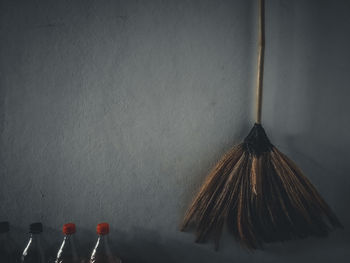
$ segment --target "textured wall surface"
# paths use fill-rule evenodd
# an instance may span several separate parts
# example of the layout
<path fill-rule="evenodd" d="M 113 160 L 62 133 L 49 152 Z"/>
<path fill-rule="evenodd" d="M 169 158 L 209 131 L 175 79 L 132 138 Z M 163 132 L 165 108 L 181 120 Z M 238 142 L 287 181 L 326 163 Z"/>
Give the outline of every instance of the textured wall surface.
<path fill-rule="evenodd" d="M 95 241 L 95 224 L 104 220 L 111 224 L 113 244 L 127 262 L 346 262 L 349 257 L 350 231 L 349 193 L 350 181 L 349 99 L 350 67 L 350 1 L 266 0 L 266 56 L 263 122 L 271 141 L 298 163 L 338 215 L 346 229 L 333 232 L 328 239 L 308 239 L 266 246 L 266 250 L 250 253 L 241 248 L 226 234 L 220 252 L 215 252 L 211 243 L 203 245 L 193 244 L 193 234 L 178 232 L 178 225 L 189 202 L 211 167 L 225 151 L 244 137 L 252 126 L 256 61 L 257 4 L 255 0 L 226 1 L 204 0 L 135 1 L 39 0 L 33 1 L 1 0 L 0 57 L 0 221 L 9 220 L 14 226 L 14 236 L 22 247 L 26 239 L 27 225 L 33 221 L 43 221 L 48 252 L 56 250 L 61 237 L 60 229 L 63 223 L 71 220 L 77 224 L 81 253 L 86 255 Z"/>

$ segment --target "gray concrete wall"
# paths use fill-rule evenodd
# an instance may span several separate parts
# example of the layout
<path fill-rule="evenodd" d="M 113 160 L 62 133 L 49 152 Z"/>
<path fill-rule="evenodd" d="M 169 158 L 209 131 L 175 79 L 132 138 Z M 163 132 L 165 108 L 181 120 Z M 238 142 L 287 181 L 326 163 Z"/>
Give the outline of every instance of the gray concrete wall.
<path fill-rule="evenodd" d="M 179 232 L 178 227 L 187 205 L 209 170 L 224 152 L 246 135 L 253 122 L 253 108 L 256 65 L 256 45 L 257 9 L 255 0 L 225 1 L 153 1 L 51 1 L 45 0 L 27 1 L 1 1 L 0 53 L 0 129 L 1 133 L 0 152 L 1 177 L 0 190 L 0 220 L 9 220 L 14 226 L 14 235 L 22 247 L 25 241 L 27 225 L 33 221 L 42 221 L 45 225 L 45 237 L 49 251 L 55 251 L 61 238 L 60 228 L 64 222 L 72 221 L 77 224 L 82 253 L 86 255 L 95 241 L 95 224 L 104 220 L 112 224 L 111 240 L 121 255 L 130 262 L 342 262 L 349 258 L 350 228 L 349 195 L 350 146 L 349 133 L 350 1 L 266 0 L 266 58 L 263 120 L 265 128 L 274 144 L 298 163 L 345 224 L 345 230 L 333 232 L 329 239 L 308 239 L 267 246 L 265 251 L 250 253 L 239 247 L 230 237 L 225 235 L 221 250 L 215 253 L 212 244 L 200 245 L 193 243 L 193 234 Z"/>

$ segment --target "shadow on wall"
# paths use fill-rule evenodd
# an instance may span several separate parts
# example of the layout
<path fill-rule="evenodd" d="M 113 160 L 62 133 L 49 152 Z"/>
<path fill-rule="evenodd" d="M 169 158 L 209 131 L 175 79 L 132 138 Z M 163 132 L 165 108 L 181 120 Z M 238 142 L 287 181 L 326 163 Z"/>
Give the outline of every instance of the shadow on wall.
<path fill-rule="evenodd" d="M 348 72 L 350 65 L 350 56 L 348 52 L 344 52 L 350 44 L 350 36 L 343 32 L 349 32 L 350 28 L 347 14 L 350 10 L 350 3 L 346 1 L 339 1 L 336 5 L 329 1 L 281 1 L 277 4 L 266 7 L 270 10 L 270 19 L 267 23 L 269 40 L 266 60 L 267 66 L 266 72 L 274 87 L 265 87 L 265 98 L 267 106 L 266 123 L 272 134 L 271 139 L 282 151 L 287 153 L 304 171 L 306 175 L 316 187 L 324 198 L 335 211 L 344 225 L 346 233 L 350 233 L 348 229 L 350 225 L 350 215 L 345 200 L 350 200 L 350 182 L 348 174 L 350 169 L 350 164 L 348 160 L 350 153 L 350 140 L 348 134 L 350 127 L 348 115 L 350 108 L 348 101 L 350 94 L 348 87 L 350 80 Z"/>
<path fill-rule="evenodd" d="M 284 243 L 279 243 L 267 244 L 264 250 L 259 250 L 252 253 L 239 246 L 230 235 L 224 234 L 222 246 L 219 252 L 214 251 L 214 245 L 210 242 L 203 244 L 186 243 L 175 239 L 162 237 L 156 230 L 149 230 L 139 227 L 135 227 L 129 232 L 136 233 L 131 238 L 129 234 L 119 231 L 115 231 L 111 232 L 111 236 L 119 238 L 113 241 L 113 251 L 120 252 L 119 256 L 127 263 L 138 263 L 167 262 L 171 263 L 176 262 L 206 262 L 210 261 L 231 262 L 234 260 L 241 263 L 247 263 L 256 262 L 263 263 L 292 262 L 305 260 L 300 262 L 308 262 L 318 258 L 320 262 L 327 262 L 331 257 L 337 260 L 342 263 L 346 255 L 336 252 L 340 250 L 346 250 L 347 245 L 350 241 L 350 238 L 341 231 L 334 232 L 328 239 L 310 238 L 302 240 L 294 240 Z M 88 255 L 91 251 L 92 245 L 85 244 L 81 249 L 84 255 Z"/>

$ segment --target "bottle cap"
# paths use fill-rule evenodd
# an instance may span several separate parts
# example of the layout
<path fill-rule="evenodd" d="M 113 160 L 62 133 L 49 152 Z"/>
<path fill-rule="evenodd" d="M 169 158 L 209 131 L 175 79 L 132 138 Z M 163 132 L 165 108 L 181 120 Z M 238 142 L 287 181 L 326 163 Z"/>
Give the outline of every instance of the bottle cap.
<path fill-rule="evenodd" d="M 0 223 L 0 233 L 5 233 L 9 232 L 10 225 L 9 227 L 9 222 L 5 221 L 1 222 Z"/>
<path fill-rule="evenodd" d="M 30 233 L 37 234 L 42 232 L 43 231 L 43 227 L 42 223 L 38 222 L 30 224 Z"/>
<path fill-rule="evenodd" d="M 66 235 L 70 235 L 75 233 L 76 231 L 76 225 L 73 223 L 67 223 L 63 225 L 63 233 Z"/>
<path fill-rule="evenodd" d="M 109 224 L 104 222 L 105 223 L 100 223 L 98 224 L 96 229 L 97 233 L 97 234 L 101 235 L 105 235 L 109 233 Z"/>

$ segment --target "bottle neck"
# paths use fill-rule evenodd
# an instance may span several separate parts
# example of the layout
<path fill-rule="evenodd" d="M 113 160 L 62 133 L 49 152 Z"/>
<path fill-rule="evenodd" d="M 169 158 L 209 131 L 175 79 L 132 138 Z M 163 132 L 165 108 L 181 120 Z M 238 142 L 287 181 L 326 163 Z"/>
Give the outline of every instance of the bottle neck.
<path fill-rule="evenodd" d="M 100 254 L 98 253 L 102 253 L 109 256 L 110 255 L 112 255 L 109 244 L 109 241 L 108 234 L 104 235 L 99 235 L 97 241 L 96 245 L 94 249 L 94 252 Z"/>
<path fill-rule="evenodd" d="M 76 251 L 74 238 L 74 234 L 69 234 L 71 235 L 65 235 L 63 239 L 63 241 L 57 255 L 57 258 L 56 263 L 58 259 L 69 258 L 72 260 L 77 260 L 78 258 L 77 252 Z"/>
<path fill-rule="evenodd" d="M 109 239 L 108 235 L 99 235 L 97 240 L 96 245 L 93 250 L 90 260 L 90 262 L 100 263 L 121 263 L 121 260 L 111 252 L 110 246 L 109 243 Z"/>
<path fill-rule="evenodd" d="M 35 242 L 39 244 L 41 241 L 40 242 L 41 238 L 41 234 L 39 233 L 34 233 L 36 234 L 32 233 L 30 235 L 30 240 L 31 238 L 32 242 Z"/>
<path fill-rule="evenodd" d="M 64 236 L 64 240 L 71 242 L 74 242 L 74 234 L 67 234 Z"/>
<path fill-rule="evenodd" d="M 32 245 L 36 245 L 41 246 L 41 234 L 39 233 L 31 233 L 30 236 L 30 241 Z"/>
<path fill-rule="evenodd" d="M 27 251 L 30 247 L 37 248 L 41 248 L 41 236 L 38 232 L 38 234 L 31 233 L 30 236 L 30 238 L 28 243 L 24 251 Z"/>
<path fill-rule="evenodd" d="M 70 235 L 65 235 L 63 239 L 62 246 L 63 247 L 70 247 L 70 249 L 75 250 L 75 247 L 74 234 L 68 234 Z"/>
<path fill-rule="evenodd" d="M 32 233 L 31 232 L 29 241 L 22 254 L 22 261 L 28 258 L 28 260 L 37 260 L 34 262 L 44 262 L 44 252 L 41 245 L 41 234 L 39 233 Z"/>

